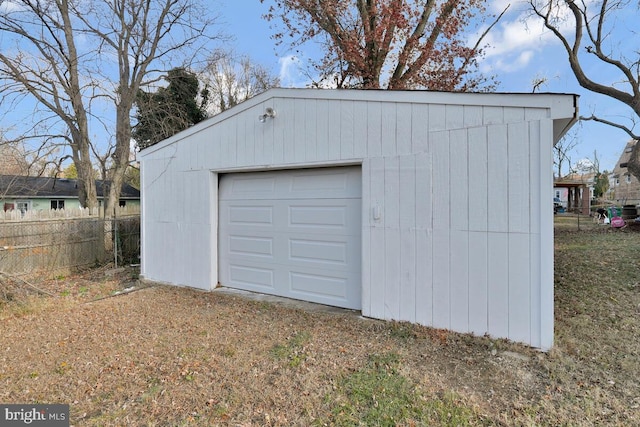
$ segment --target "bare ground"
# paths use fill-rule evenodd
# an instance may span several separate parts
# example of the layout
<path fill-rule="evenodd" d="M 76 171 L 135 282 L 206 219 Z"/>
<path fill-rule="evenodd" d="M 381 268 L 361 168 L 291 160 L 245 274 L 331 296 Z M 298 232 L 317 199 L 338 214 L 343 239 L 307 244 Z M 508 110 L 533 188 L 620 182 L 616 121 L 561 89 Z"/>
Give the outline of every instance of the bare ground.
<path fill-rule="evenodd" d="M 208 292 L 157 285 L 146 286 L 135 281 L 135 271 L 94 270 L 75 276 L 31 283 L 54 296 L 43 294 L 17 280 L 3 278 L 0 304 L 0 403 L 69 403 L 72 426 L 275 425 L 351 425 L 363 423 L 353 401 L 366 388 L 374 390 L 366 400 L 371 408 L 391 405 L 375 384 L 350 382 L 346 379 L 362 379 L 374 360 L 386 360 L 379 381 L 385 384 L 388 378 L 400 379 L 413 409 L 398 416 L 376 415 L 380 425 L 640 425 L 640 257 L 640 233 L 608 233 L 599 228 L 577 231 L 570 226 L 556 234 L 556 346 L 548 353 L 541 353 L 521 345 L 401 323 L 363 319 L 357 312 L 298 308 L 221 292 Z M 134 285 L 134 291 L 111 296 Z"/>

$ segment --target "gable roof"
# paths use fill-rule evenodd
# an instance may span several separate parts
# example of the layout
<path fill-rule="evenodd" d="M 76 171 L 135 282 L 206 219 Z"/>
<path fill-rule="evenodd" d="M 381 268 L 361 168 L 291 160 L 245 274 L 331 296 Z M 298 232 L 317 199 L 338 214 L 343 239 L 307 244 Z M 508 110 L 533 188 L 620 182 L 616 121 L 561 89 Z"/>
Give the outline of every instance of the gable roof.
<path fill-rule="evenodd" d="M 578 94 L 538 93 L 495 93 L 473 92 L 443 92 L 424 90 L 376 90 L 342 89 L 290 88 L 271 88 L 231 108 L 198 123 L 166 139 L 143 149 L 138 154 L 139 159 L 173 144 L 192 135 L 254 108 L 260 109 L 274 99 L 283 99 L 337 101 L 371 101 L 383 103 L 394 103 L 481 106 L 541 108 L 548 111 L 548 118 L 553 120 L 553 143 L 555 144 L 578 119 Z M 255 116 L 251 114 L 251 119 L 255 120 Z"/>
<path fill-rule="evenodd" d="M 0 175 L 0 198 L 77 198 L 78 194 L 77 179 L 43 177 L 21 176 L 13 175 Z M 123 184 L 120 199 L 140 199 L 140 191 L 127 184 Z M 98 198 L 103 198 L 104 194 L 104 180 L 96 180 L 96 189 Z"/>

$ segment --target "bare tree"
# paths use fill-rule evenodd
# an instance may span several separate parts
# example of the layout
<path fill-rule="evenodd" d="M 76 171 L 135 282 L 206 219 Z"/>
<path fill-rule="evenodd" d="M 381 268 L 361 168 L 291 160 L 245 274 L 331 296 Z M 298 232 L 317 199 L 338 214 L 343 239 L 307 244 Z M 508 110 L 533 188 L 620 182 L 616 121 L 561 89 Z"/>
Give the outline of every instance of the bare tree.
<path fill-rule="evenodd" d="M 631 15 L 636 22 L 640 6 L 640 2 L 632 2 L 628 0 L 604 0 L 589 2 L 582 0 L 529 0 L 533 13 L 542 19 L 545 26 L 559 39 L 567 54 L 570 66 L 579 84 L 586 89 L 619 101 L 630 108 L 632 112 L 631 122 L 635 124 L 640 117 L 640 52 L 636 43 L 624 43 L 629 40 L 637 40 L 637 26 L 634 21 L 630 27 L 621 26 L 619 21 Z M 597 121 L 620 129 L 636 140 L 640 139 L 640 134 L 634 132 L 634 127 L 593 115 L 580 119 Z M 636 144 L 629 160 L 628 170 L 640 180 L 640 144 Z M 594 73 L 585 65 L 591 61 L 595 61 L 600 65 Z M 617 40 L 613 39 L 617 35 L 621 37 Z M 612 32 L 615 26 L 618 33 Z M 568 34 L 563 30 L 569 27 Z"/>
<path fill-rule="evenodd" d="M 38 104 L 64 123 L 67 131 L 58 135 L 71 148 L 73 160 L 77 167 L 79 182 L 79 200 L 82 205 L 90 208 L 97 207 L 97 200 L 95 184 L 91 176 L 91 166 L 88 116 L 83 95 L 88 88 L 80 79 L 80 59 L 75 42 L 73 21 L 68 1 L 44 2 L 36 0 L 16 0 L 4 3 L 4 9 L 0 15 L 0 31 L 14 43 L 11 49 L 4 49 L 0 54 L 0 92 L 5 98 L 12 95 L 21 96 L 25 93 L 36 100 Z"/>
<path fill-rule="evenodd" d="M 217 36 L 212 33 L 214 18 L 199 0 L 96 0 L 88 2 L 83 0 L 14 0 L 0 4 L 4 9 L 0 15 L 0 33 L 14 42 L 13 50 L 4 49 L 0 54 L 1 97 L 27 95 L 36 101 L 40 107 L 64 123 L 67 132 L 59 132 L 59 136 L 71 150 L 82 186 L 81 199 L 87 207 L 97 206 L 93 176 L 92 159 L 99 159 L 110 183 L 105 199 L 105 215 L 109 217 L 117 205 L 124 176 L 128 166 L 131 141 L 131 114 L 136 94 L 140 88 L 162 78 L 163 73 L 171 68 L 174 61 L 189 62 L 200 48 Z M 103 99 L 110 100 L 115 111 L 115 129 L 106 128 L 111 134 L 106 147 L 101 147 L 106 141 L 90 141 L 89 118 L 97 118 L 91 108 L 104 109 Z"/>
<path fill-rule="evenodd" d="M 570 131 L 561 138 L 554 146 L 553 152 L 554 154 L 554 165 L 555 169 L 554 174 L 556 178 L 563 178 L 563 168 L 566 164 L 571 168 L 571 161 L 570 152 L 575 148 L 578 143 L 578 140 L 576 131 Z"/>
<path fill-rule="evenodd" d="M 250 57 L 236 55 L 233 51 L 224 49 L 216 49 L 208 59 L 205 68 L 202 73 L 201 78 L 205 84 L 209 95 L 210 109 L 209 113 L 213 115 L 226 110 L 268 89 L 279 85 L 279 79 L 271 74 L 268 69 L 252 61 Z"/>

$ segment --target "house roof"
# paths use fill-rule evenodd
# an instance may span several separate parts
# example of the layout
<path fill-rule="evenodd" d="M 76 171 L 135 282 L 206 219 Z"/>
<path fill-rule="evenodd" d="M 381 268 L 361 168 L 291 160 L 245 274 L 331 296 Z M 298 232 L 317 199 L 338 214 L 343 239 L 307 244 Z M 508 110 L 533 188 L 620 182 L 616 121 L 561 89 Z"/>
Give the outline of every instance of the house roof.
<path fill-rule="evenodd" d="M 77 180 L 73 179 L 44 177 L 20 176 L 12 175 L 0 175 L 0 198 L 78 198 L 78 193 Z M 123 184 L 120 199 L 140 199 L 140 191 L 127 184 Z M 96 188 L 98 199 L 104 196 L 104 180 L 96 180 Z"/>

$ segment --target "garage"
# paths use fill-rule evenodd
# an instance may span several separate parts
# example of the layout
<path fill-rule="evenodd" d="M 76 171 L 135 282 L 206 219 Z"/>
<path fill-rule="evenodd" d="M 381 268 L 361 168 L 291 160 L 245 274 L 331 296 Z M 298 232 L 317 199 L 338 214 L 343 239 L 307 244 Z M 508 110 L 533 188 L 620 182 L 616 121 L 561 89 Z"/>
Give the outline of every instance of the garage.
<path fill-rule="evenodd" d="M 248 173 L 222 174 L 219 183 L 219 246 L 220 284 L 228 287 L 310 301 L 339 307 L 361 309 L 360 247 L 361 233 L 361 176 L 359 167 L 340 167 Z"/>
<path fill-rule="evenodd" d="M 272 89 L 139 152 L 141 169 L 142 221 L 141 279 L 211 291 L 220 286 L 359 310 L 364 317 L 411 322 L 464 333 L 509 339 L 547 350 L 553 345 L 554 300 L 553 263 L 553 146 L 578 119 L 578 97 L 570 94 L 450 93 L 427 91 Z"/>

